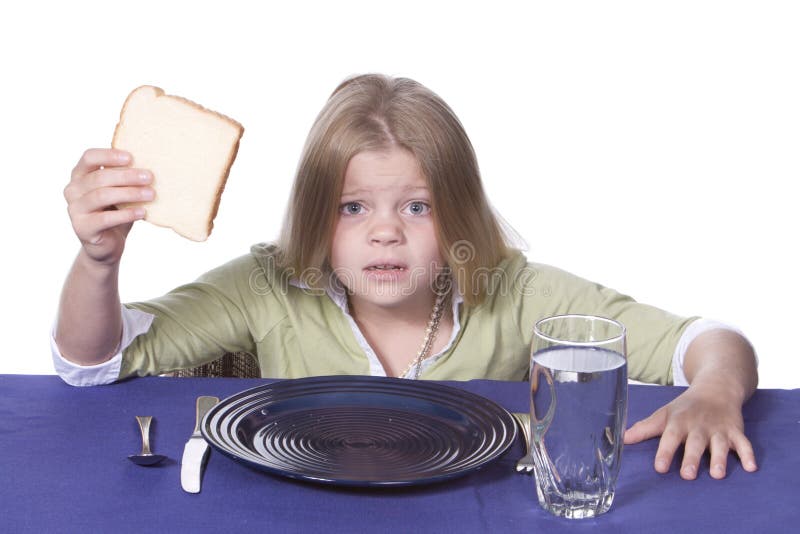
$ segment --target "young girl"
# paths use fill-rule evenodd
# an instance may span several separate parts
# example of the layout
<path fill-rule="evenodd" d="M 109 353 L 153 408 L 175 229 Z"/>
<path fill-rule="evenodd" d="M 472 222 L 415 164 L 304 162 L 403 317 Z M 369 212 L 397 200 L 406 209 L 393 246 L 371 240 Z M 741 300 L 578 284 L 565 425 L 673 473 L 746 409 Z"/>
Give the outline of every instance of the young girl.
<path fill-rule="evenodd" d="M 112 209 L 117 204 L 153 199 L 148 170 L 130 168 L 130 154 L 106 149 L 88 149 L 77 164 L 65 193 L 73 226 L 82 246 L 64 286 L 53 345 L 55 368 L 68 384 L 80 385 L 105 384 L 130 375 L 156 374 L 207 363 L 226 352 L 247 351 L 257 355 L 263 377 L 281 378 L 339 374 L 362 374 L 443 380 L 526 380 L 533 326 L 538 319 L 557 314 L 586 313 L 615 318 L 628 327 L 629 377 L 642 381 L 691 385 L 682 395 L 627 431 L 626 444 L 662 435 L 655 462 L 656 471 L 666 472 L 679 445 L 686 443 L 680 475 L 692 480 L 705 449 L 710 449 L 712 477 L 724 478 L 729 449 L 735 449 L 746 471 L 757 469 L 752 448 L 743 432 L 742 405 L 755 389 L 757 380 L 753 350 L 740 334 L 710 321 L 677 317 L 552 267 L 527 262 L 522 253 L 511 248 L 485 197 L 472 145 L 453 111 L 435 94 L 413 80 L 365 74 L 346 81 L 335 90 L 312 127 L 300 161 L 283 230 L 277 245 L 255 245 L 248 253 L 153 301 L 121 305 L 118 290 L 118 270 L 127 234 L 144 212 L 140 209 Z"/>

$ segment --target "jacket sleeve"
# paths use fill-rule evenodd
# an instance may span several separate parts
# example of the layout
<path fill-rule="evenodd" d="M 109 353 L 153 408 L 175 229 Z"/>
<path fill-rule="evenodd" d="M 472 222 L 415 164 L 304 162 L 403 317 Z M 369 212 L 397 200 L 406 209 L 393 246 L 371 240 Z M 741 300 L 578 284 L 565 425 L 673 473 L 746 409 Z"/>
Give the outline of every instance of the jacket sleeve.
<path fill-rule="evenodd" d="M 571 314 L 586 314 L 602 316 L 616 320 L 623 324 L 627 329 L 628 377 L 647 383 L 673 384 L 672 360 L 683 330 L 698 317 L 680 317 L 650 305 L 640 303 L 628 296 L 606 287 L 586 280 L 562 270 L 543 264 L 529 263 L 518 260 L 513 277 L 512 292 L 520 333 L 528 345 L 532 342 L 534 325 L 540 319 L 554 315 Z"/>
<path fill-rule="evenodd" d="M 270 321 L 278 321 L 284 316 L 278 292 L 269 290 L 264 271 L 253 255 L 245 255 L 204 274 L 194 282 L 181 286 L 158 298 L 149 301 L 125 304 L 129 307 L 154 315 L 153 321 L 147 332 L 138 336 L 123 352 L 120 378 L 132 375 L 153 375 L 196 366 L 212 361 L 227 352 L 245 351 L 256 354 L 256 341 L 270 325 Z"/>

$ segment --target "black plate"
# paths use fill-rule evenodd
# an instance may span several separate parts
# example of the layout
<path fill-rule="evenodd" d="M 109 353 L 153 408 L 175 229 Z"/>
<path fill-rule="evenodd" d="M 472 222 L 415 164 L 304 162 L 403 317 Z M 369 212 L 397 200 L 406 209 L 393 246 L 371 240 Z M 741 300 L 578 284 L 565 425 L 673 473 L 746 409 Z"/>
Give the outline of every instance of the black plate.
<path fill-rule="evenodd" d="M 367 376 L 332 376 L 286 380 L 246 390 L 224 400 L 211 409 L 205 417 L 201 428 L 204 438 L 220 452 L 251 467 L 294 478 L 332 484 L 356 486 L 395 486 L 437 482 L 467 473 L 502 455 L 516 438 L 516 427 L 509 413 L 495 403 L 476 394 L 430 382 Z"/>

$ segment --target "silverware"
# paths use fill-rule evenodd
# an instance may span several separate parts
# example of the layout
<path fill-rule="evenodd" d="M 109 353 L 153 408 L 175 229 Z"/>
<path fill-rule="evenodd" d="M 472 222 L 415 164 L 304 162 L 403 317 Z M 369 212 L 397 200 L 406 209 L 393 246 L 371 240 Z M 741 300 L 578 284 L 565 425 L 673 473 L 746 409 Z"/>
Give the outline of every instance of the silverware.
<path fill-rule="evenodd" d="M 519 426 L 525 442 L 526 448 L 526 454 L 516 463 L 516 471 L 523 473 L 531 473 L 534 469 L 534 459 L 531 452 L 530 433 L 530 415 L 525 413 L 511 413 Z"/>
<path fill-rule="evenodd" d="M 142 441 L 142 450 L 140 454 L 136 455 L 129 455 L 128 458 L 133 462 L 139 465 L 146 466 L 151 466 L 160 462 L 166 458 L 166 456 L 152 453 L 150 449 L 149 438 L 150 425 L 152 420 L 152 416 L 136 416 L 137 421 L 140 429 Z"/>
<path fill-rule="evenodd" d="M 200 429 L 202 421 L 207 411 L 219 402 L 218 397 L 206 396 L 199 396 L 196 402 L 196 423 L 194 431 L 185 446 L 181 464 L 181 485 L 184 491 L 191 493 L 200 493 L 202 476 L 209 449 L 208 444 L 202 436 Z"/>

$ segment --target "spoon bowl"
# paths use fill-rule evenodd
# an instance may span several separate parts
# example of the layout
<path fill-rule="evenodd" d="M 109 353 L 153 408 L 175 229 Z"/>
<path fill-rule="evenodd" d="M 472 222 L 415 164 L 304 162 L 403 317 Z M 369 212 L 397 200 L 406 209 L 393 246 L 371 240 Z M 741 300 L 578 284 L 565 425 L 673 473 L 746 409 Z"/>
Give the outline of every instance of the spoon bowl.
<path fill-rule="evenodd" d="M 141 432 L 142 440 L 142 451 L 138 454 L 129 455 L 128 459 L 137 464 L 143 466 L 152 466 L 158 464 L 167 457 L 159 454 L 153 454 L 150 449 L 149 440 L 149 435 L 150 425 L 152 420 L 152 416 L 136 416 L 137 421 Z"/>
<path fill-rule="evenodd" d="M 140 466 L 152 466 L 157 464 L 164 460 L 166 456 L 158 454 L 154 454 L 133 454 L 128 456 L 128 459 Z"/>

